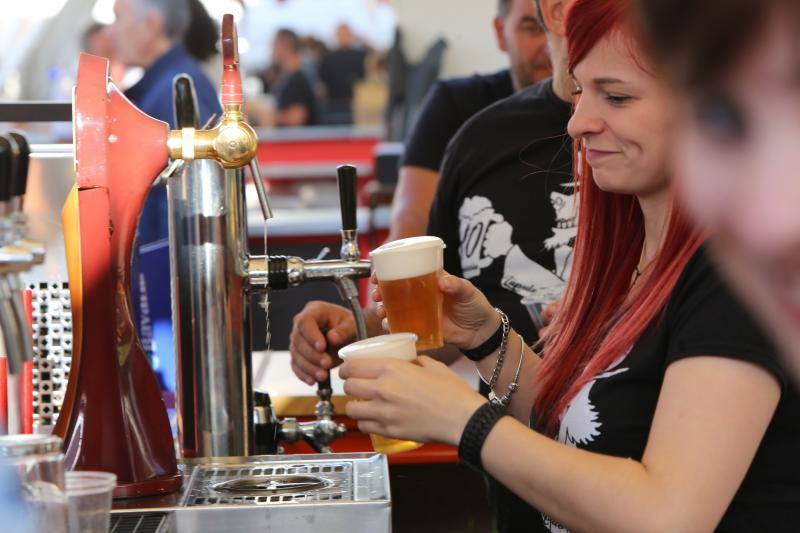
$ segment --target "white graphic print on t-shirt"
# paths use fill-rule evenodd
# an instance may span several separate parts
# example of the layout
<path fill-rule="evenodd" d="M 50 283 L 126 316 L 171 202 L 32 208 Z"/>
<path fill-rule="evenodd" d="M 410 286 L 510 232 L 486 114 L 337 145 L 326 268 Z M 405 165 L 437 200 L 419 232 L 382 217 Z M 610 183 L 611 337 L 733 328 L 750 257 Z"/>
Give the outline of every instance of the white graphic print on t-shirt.
<path fill-rule="evenodd" d="M 562 413 L 559 430 L 558 441 L 569 446 L 575 447 L 593 442 L 601 434 L 600 429 L 602 425 L 599 419 L 599 414 L 590 398 L 590 392 L 598 380 L 605 379 L 628 371 L 629 367 L 617 368 L 629 354 L 630 350 L 610 364 L 607 369 L 585 384 Z M 552 533 L 569 533 L 569 530 L 542 512 L 544 526 Z"/>
<path fill-rule="evenodd" d="M 466 279 L 476 278 L 483 269 L 488 267 L 497 259 L 505 257 L 504 269 L 501 285 L 523 297 L 544 298 L 557 296 L 561 292 L 571 267 L 573 242 L 577 230 L 575 200 L 574 195 L 552 192 L 550 200 L 556 214 L 555 225 L 552 229 L 553 235 L 542 243 L 542 248 L 554 253 L 555 270 L 551 270 L 530 259 L 512 240 L 513 227 L 496 211 L 488 198 L 480 196 L 466 197 L 459 211 L 460 255 L 462 270 Z"/>

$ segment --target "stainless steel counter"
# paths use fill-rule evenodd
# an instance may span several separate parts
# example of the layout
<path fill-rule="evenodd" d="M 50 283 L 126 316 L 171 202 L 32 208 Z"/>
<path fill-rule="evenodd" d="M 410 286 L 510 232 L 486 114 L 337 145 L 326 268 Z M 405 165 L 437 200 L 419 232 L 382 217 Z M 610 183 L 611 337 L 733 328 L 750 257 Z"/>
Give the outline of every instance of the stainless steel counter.
<path fill-rule="evenodd" d="M 221 458 L 182 466 L 184 481 L 182 489 L 174 494 L 156 498 L 115 500 L 111 519 L 116 523 L 124 520 L 130 523 L 150 518 L 152 533 L 215 532 L 224 531 L 228 533 L 259 531 L 274 533 L 298 533 L 322 531 L 329 533 L 376 532 L 391 532 L 391 497 L 386 456 L 372 453 L 357 454 L 336 454 L 257 456 L 246 458 Z"/>

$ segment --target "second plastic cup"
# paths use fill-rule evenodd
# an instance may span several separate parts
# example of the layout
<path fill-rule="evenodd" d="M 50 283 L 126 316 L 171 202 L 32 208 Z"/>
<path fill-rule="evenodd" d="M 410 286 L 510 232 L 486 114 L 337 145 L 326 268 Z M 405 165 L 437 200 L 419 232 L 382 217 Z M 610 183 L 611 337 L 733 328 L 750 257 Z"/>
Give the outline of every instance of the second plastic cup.
<path fill-rule="evenodd" d="M 438 279 L 442 272 L 444 242 L 437 237 L 423 236 L 392 241 L 381 246 L 370 253 L 374 269 L 381 291 L 391 333 L 410 332 L 418 336 L 417 348 L 419 351 L 440 348 L 444 344 L 442 330 L 443 296 L 438 287 Z"/>
<path fill-rule="evenodd" d="M 379 336 L 353 343 L 344 347 L 339 350 L 339 355 L 343 360 L 359 358 L 395 358 L 410 361 L 416 360 L 417 354 L 415 347 L 417 336 L 411 333 L 399 333 Z M 414 441 L 395 439 L 374 434 L 370 434 L 373 447 L 377 453 L 389 454 L 412 450 L 421 447 L 422 443 Z"/>
<path fill-rule="evenodd" d="M 104 472 L 84 471 L 69 471 L 65 475 L 69 517 L 69 531 L 85 533 L 107 533 L 109 530 L 112 493 L 116 485 L 116 475 Z"/>

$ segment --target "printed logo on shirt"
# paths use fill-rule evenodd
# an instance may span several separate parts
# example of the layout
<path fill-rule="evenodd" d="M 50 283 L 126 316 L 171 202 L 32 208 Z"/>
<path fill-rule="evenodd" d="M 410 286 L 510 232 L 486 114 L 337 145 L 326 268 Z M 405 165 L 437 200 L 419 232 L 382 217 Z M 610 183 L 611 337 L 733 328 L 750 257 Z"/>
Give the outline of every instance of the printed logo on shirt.
<path fill-rule="evenodd" d="M 584 385 L 567 407 L 561 417 L 558 437 L 558 441 L 569 446 L 576 447 L 592 442 L 601 435 L 602 422 L 595 406 L 590 399 L 590 393 L 597 380 L 606 379 L 625 372 L 630 368 L 617 368 L 631 351 L 629 350 L 611 363 L 606 370 Z M 570 533 L 568 529 L 542 512 L 543 523 L 546 529 L 552 533 Z"/>
<path fill-rule="evenodd" d="M 585 384 L 572 400 L 561 415 L 559 428 L 558 441 L 573 447 L 583 446 L 594 441 L 601 434 L 600 430 L 602 423 L 598 412 L 590 397 L 591 390 L 598 380 L 602 380 L 629 371 L 628 367 L 616 369 L 627 356 L 630 351 L 629 349 L 625 354 L 613 361 L 606 370 Z"/>
<path fill-rule="evenodd" d="M 488 268 L 496 259 L 505 258 L 504 269 L 501 285 L 523 297 L 555 299 L 562 291 L 571 267 L 574 241 L 577 230 L 575 194 L 551 192 L 550 200 L 556 215 L 552 235 L 541 244 L 544 249 L 552 252 L 555 266 L 552 270 L 529 258 L 520 247 L 512 241 L 513 228 L 501 213 L 497 212 L 488 198 L 481 196 L 466 197 L 459 210 L 460 255 L 462 270 L 466 279 L 477 278 L 483 269 Z"/>

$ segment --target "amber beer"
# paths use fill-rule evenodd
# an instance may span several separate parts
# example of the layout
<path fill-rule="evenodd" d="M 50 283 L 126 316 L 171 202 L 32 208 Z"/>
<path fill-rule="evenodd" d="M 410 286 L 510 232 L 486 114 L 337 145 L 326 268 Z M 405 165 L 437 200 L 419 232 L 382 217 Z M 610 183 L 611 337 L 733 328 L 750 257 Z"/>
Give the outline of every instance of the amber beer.
<path fill-rule="evenodd" d="M 413 362 L 417 357 L 415 346 L 417 339 L 416 335 L 409 333 L 400 333 L 379 336 L 353 343 L 340 349 L 339 356 L 344 360 L 351 358 L 396 358 Z M 414 441 L 400 440 L 374 434 L 370 434 L 373 447 L 376 452 L 386 454 L 398 453 L 419 448 L 422 444 Z"/>
<path fill-rule="evenodd" d="M 411 332 L 418 336 L 417 351 L 423 351 L 443 347 L 442 322 L 443 297 L 438 287 L 438 279 L 441 275 L 444 243 L 440 238 L 426 236 L 404 239 L 387 243 L 373 251 L 370 255 L 382 294 L 383 304 L 387 314 L 390 333 Z"/>

